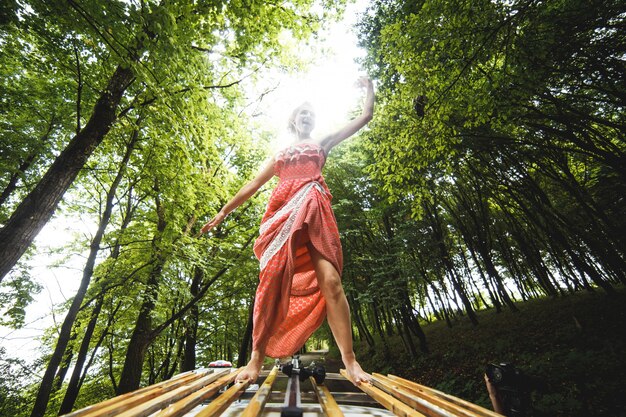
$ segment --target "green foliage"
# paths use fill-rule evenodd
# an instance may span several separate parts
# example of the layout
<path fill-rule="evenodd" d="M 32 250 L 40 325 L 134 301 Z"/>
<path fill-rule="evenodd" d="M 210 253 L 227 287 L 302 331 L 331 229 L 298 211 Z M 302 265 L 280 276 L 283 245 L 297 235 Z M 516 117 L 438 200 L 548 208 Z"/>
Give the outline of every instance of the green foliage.
<path fill-rule="evenodd" d="M 542 326 L 505 312 L 509 325 L 497 325 L 488 342 L 476 338 L 466 319 L 483 307 L 516 308 L 511 299 L 561 295 L 600 287 L 608 292 L 624 278 L 624 134 L 624 80 L 623 4 L 616 2 L 513 2 L 375 1 L 360 23 L 361 43 L 369 52 L 363 63 L 378 83 L 376 116 L 364 138 L 334 149 L 325 171 L 345 252 L 344 284 L 352 309 L 355 335 L 363 344 L 372 369 L 402 369 L 442 389 L 485 401 L 479 377 L 483 367 L 467 359 L 491 360 L 514 353 L 521 366 L 544 376 L 533 361 L 536 356 L 562 365 L 564 391 L 546 393 L 538 404 L 546 414 L 569 410 L 573 416 L 590 403 L 586 393 L 596 391 L 601 379 L 582 381 L 579 366 L 592 367 L 597 354 L 610 359 L 597 368 L 611 374 L 608 364 L 619 359 L 598 337 L 594 349 L 546 350 Z M 127 364 L 125 354 L 138 334 L 146 340 L 141 384 L 169 378 L 182 365 L 186 346 L 193 344 L 198 368 L 214 359 L 237 359 L 256 283 L 258 264 L 251 250 L 267 195 L 264 191 L 231 214 L 210 236 L 197 237 L 198 229 L 254 174 L 267 155 L 268 136 L 246 116 L 244 82 L 263 76 L 264 67 L 297 65 L 289 42 L 314 36 L 317 28 L 342 10 L 343 2 L 299 0 L 280 4 L 257 1 L 180 3 L 156 2 L 27 2 L 11 3 L 0 10 L 1 133 L 0 162 L 0 222 L 4 221 L 94 112 L 94 107 L 117 67 L 131 68 L 135 78 L 125 89 L 113 127 L 93 154 L 61 205 L 62 213 L 100 226 L 104 233 L 94 271 L 83 271 L 91 281 L 66 350 L 74 361 L 94 319 L 77 407 L 114 395 Z M 22 325 L 24 307 L 39 288 L 25 273 L 3 283 L 4 324 Z M 37 386 L 1 392 L 7 402 L 30 403 Z M 44 363 L 56 345 L 57 325 L 41 339 Z M 80 236 L 61 253 L 84 252 L 93 236 Z M 48 414 L 57 413 L 69 378 L 52 394 Z M 574 347 L 571 323 L 550 333 Z M 429 354 L 419 326 L 434 320 L 428 335 Z M 319 345 L 331 336 L 325 327 L 314 338 Z M 490 315 L 480 314 L 480 329 L 490 322 Z M 607 411 L 620 406 L 603 397 Z M 103 217 L 109 203 L 113 207 L 110 219 Z M 55 309 L 61 316 L 69 303 Z"/>
<path fill-rule="evenodd" d="M 0 286 L 0 304 L 2 308 L 0 311 L 0 325 L 14 328 L 18 328 L 24 326 L 25 312 L 25 308 L 41 290 L 42 286 L 38 283 L 33 281 L 26 270 L 22 270 L 19 276 L 14 276 L 9 279 L 4 281 Z"/>
<path fill-rule="evenodd" d="M 0 101 L 0 186 L 2 193 L 0 204 L 0 221 L 6 221 L 12 209 L 34 185 L 51 160 L 67 143 L 66 132 L 73 129 L 72 108 L 65 99 L 74 95 L 74 87 L 65 67 L 51 55 L 50 40 L 38 37 L 24 28 L 9 25 L 0 29 L 0 42 L 2 46 L 0 53 L 0 71 L 3 75 L 0 81 L 0 89 L 4 92 Z M 10 193 L 10 186 L 15 187 L 14 192 Z M 65 56 L 70 52 L 62 51 Z"/>
<path fill-rule="evenodd" d="M 619 57 L 624 46 L 614 26 L 623 19 L 623 5 L 617 2 L 610 3 L 594 2 L 582 8 L 577 0 L 549 4 L 520 1 L 508 3 L 494 2 L 396 1 L 392 2 L 375 2 L 360 23 L 361 43 L 369 52 L 364 64 L 381 80 L 379 111 L 369 138 L 377 161 L 370 169 L 371 174 L 383 183 L 384 190 L 396 199 L 411 192 L 417 199 L 428 198 L 426 182 L 433 178 L 445 178 L 457 163 L 462 163 L 466 150 L 480 151 L 480 147 L 488 146 L 490 152 L 528 151 L 551 148 L 589 156 L 599 163 L 614 170 L 620 170 L 606 153 L 623 153 L 624 126 L 619 89 L 614 81 L 623 76 L 623 67 Z M 595 63 L 607 62 L 607 70 L 601 70 Z M 424 115 L 415 109 L 421 106 Z"/>
<path fill-rule="evenodd" d="M 621 330 L 625 324 L 624 293 L 623 287 L 617 297 L 595 294 L 580 294 L 559 299 L 541 299 L 519 304 L 520 312 L 515 314 L 509 312 L 497 313 L 492 309 L 480 313 L 480 326 L 474 327 L 462 322 L 449 329 L 441 322 L 424 325 L 432 352 L 413 359 L 403 351 L 400 343 L 390 343 L 392 356 L 382 358 L 380 349 L 372 356 L 367 346 L 357 344 L 357 354 L 365 368 L 373 372 L 390 373 L 408 378 L 486 407 L 491 408 L 483 379 L 486 363 L 510 362 L 527 375 L 537 380 L 540 387 L 533 390 L 532 403 L 535 416 L 609 416 L 622 415 L 625 405 L 620 393 L 623 388 L 620 377 L 624 372 L 623 356 L 626 348 L 626 341 Z"/>
<path fill-rule="evenodd" d="M 82 271 L 91 284 L 76 318 L 66 352 L 74 364 L 84 337 L 88 347 L 81 378 L 81 393 L 75 405 L 84 405 L 112 395 L 118 387 L 133 333 L 141 324 L 148 333 L 145 362 L 139 364 L 143 384 L 171 377 L 181 365 L 185 343 L 194 343 L 199 367 L 222 357 L 234 360 L 238 354 L 258 273 L 258 264 L 251 250 L 267 195 L 262 193 L 245 204 L 209 237 L 196 237 L 201 226 L 254 174 L 267 155 L 268 134 L 253 126 L 244 111 L 247 103 L 243 80 L 253 80 L 273 65 L 292 66 L 298 63 L 283 41 L 286 37 L 296 42 L 311 37 L 324 21 L 340 15 L 344 2 L 298 0 L 282 4 L 254 1 L 180 3 L 112 1 L 104 7 L 102 2 L 41 2 L 36 0 L 12 4 L 2 9 L 0 69 L 3 75 L 0 120 L 3 141 L 0 150 L 0 186 L 7 198 L 0 203 L 0 221 L 5 221 L 75 134 L 84 128 L 117 67 L 130 68 L 135 77 L 125 89 L 113 127 L 92 155 L 60 206 L 64 216 L 76 217 L 105 232 L 98 248 L 89 242 L 94 236 L 79 236 L 60 253 L 81 252 L 91 245 L 98 258 L 95 269 Z M 7 320 L 19 327 L 23 309 L 34 294 L 37 287 L 24 276 L 2 283 L 14 289 L 3 294 Z M 56 413 L 65 395 L 69 374 L 61 388 L 51 393 L 48 414 Z M 41 340 L 46 363 L 57 342 L 56 325 Z M 194 342 L 185 339 L 186 333 L 197 326 Z M 109 206 L 113 208 L 109 220 L 104 215 Z M 59 307 L 60 318 L 69 304 Z"/>
<path fill-rule="evenodd" d="M 25 395 L 25 388 L 26 382 L 30 377 L 29 372 L 31 371 L 24 361 L 12 358 L 8 356 L 6 351 L 3 347 L 0 351 L 0 413 L 3 415 L 20 415 L 24 414 L 28 405 L 27 395 Z"/>
<path fill-rule="evenodd" d="M 592 2 L 583 6 L 576 0 L 553 3 L 520 2 L 451 2 L 435 1 L 374 1 L 359 23 L 360 43 L 368 51 L 363 63 L 378 82 L 376 113 L 358 157 L 338 163 L 352 168 L 336 170 L 338 176 L 355 179 L 332 185 L 346 256 L 347 291 L 354 297 L 352 312 L 364 322 L 357 325 L 359 337 L 368 339 L 369 347 L 380 346 L 367 333 L 391 336 L 398 331 L 406 351 L 412 351 L 411 338 L 419 335 L 418 330 L 406 331 L 413 321 L 402 305 L 425 319 L 444 319 L 450 327 L 463 314 L 476 324 L 475 310 L 488 306 L 515 310 L 513 300 L 598 288 L 611 293 L 615 284 L 626 282 L 623 233 L 624 204 L 605 192 L 610 189 L 619 196 L 624 189 L 623 153 L 626 128 L 623 111 L 624 41 L 616 28 L 623 24 L 624 8 L 620 2 Z M 398 301 L 407 291 L 410 303 Z"/>

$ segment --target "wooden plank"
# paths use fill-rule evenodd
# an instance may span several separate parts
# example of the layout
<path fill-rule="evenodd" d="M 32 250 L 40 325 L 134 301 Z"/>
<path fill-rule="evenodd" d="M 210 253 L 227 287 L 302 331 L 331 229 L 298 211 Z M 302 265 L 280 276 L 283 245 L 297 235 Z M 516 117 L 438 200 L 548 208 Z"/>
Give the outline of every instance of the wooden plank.
<path fill-rule="evenodd" d="M 212 396 L 224 386 L 232 382 L 236 377 L 240 370 L 225 374 L 220 378 L 214 382 L 188 395 L 163 409 L 152 417 L 176 417 L 184 415 L 206 399 Z"/>
<path fill-rule="evenodd" d="M 454 413 L 450 412 L 447 408 L 443 408 L 430 402 L 428 398 L 418 397 L 411 393 L 404 390 L 392 381 L 382 375 L 372 374 L 372 384 L 398 399 L 404 403 L 430 417 L 455 417 Z"/>
<path fill-rule="evenodd" d="M 263 409 L 268 401 L 271 394 L 271 390 L 279 370 L 278 366 L 274 366 L 262 385 L 254 396 L 250 401 L 248 405 L 240 415 L 240 417 L 257 417 Z"/>
<path fill-rule="evenodd" d="M 440 398 L 428 394 L 423 392 L 418 392 L 382 375 L 374 373 L 373 378 L 374 385 L 397 398 L 406 404 L 416 409 L 430 417 L 484 417 L 484 414 L 475 412 L 464 408 Z"/>
<path fill-rule="evenodd" d="M 195 417 L 214 417 L 218 416 L 236 399 L 242 394 L 252 381 L 248 379 L 246 380 L 237 382 L 225 392 L 212 401 L 209 405 L 202 409 L 197 413 Z"/>
<path fill-rule="evenodd" d="M 111 416 L 134 407 L 138 404 L 153 399 L 187 384 L 197 381 L 206 381 L 210 382 L 218 377 L 218 374 L 211 374 L 213 370 L 203 370 L 198 372 L 192 371 L 180 374 L 172 379 L 125 394 L 118 396 L 67 414 L 66 417 L 104 417 Z"/>
<path fill-rule="evenodd" d="M 325 414 L 329 417 L 344 417 L 343 413 L 336 402 L 334 398 L 328 389 L 326 385 L 318 385 L 314 377 L 310 376 L 310 381 L 314 388 L 318 398 L 318 400 Z"/>
<path fill-rule="evenodd" d="M 394 375 L 389 374 L 387 377 L 391 380 L 402 385 L 405 390 L 409 390 L 417 395 L 427 395 L 431 398 L 436 398 L 457 406 L 469 412 L 472 412 L 481 417 L 503 417 L 502 415 L 493 411 L 451 395 L 447 394 L 443 392 Z M 383 376 L 379 374 L 373 374 L 377 376 Z"/>
<path fill-rule="evenodd" d="M 399 400 L 370 384 L 361 383 L 357 387 L 373 398 L 384 407 L 399 417 L 427 417 L 405 404 Z M 345 370 L 341 368 L 340 372 L 345 378 L 353 382 L 348 376 Z"/>
<path fill-rule="evenodd" d="M 157 397 L 137 403 L 131 408 L 125 407 L 123 409 L 112 407 L 107 410 L 106 416 L 143 417 L 148 415 L 165 407 L 171 403 L 176 401 L 200 389 L 205 386 L 210 384 L 228 372 L 228 370 L 221 373 L 215 373 L 211 375 L 175 389 Z M 98 417 L 105 417 L 99 414 Z"/>

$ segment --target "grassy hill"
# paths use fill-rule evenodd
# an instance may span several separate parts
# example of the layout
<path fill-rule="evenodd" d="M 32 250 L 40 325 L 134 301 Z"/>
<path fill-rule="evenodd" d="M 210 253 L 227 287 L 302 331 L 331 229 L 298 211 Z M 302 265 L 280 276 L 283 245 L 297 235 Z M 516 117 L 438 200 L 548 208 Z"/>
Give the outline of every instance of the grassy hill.
<path fill-rule="evenodd" d="M 518 304 L 519 312 L 487 310 L 478 314 L 480 325 L 473 327 L 467 318 L 461 317 L 451 329 L 441 322 L 423 325 L 431 352 L 412 359 L 406 354 L 401 339 L 392 337 L 388 341 L 389 351 L 387 355 L 380 340 L 374 350 L 363 344 L 356 344 L 357 356 L 368 371 L 400 375 L 485 406 L 490 406 L 483 378 L 486 364 L 492 362 L 511 362 L 526 374 L 541 381 L 544 386 L 532 394 L 533 416 L 609 416 L 613 417 L 626 416 L 626 291 L 620 290 L 617 296 L 611 297 L 602 292 L 577 294 L 554 299 L 540 299 Z"/>

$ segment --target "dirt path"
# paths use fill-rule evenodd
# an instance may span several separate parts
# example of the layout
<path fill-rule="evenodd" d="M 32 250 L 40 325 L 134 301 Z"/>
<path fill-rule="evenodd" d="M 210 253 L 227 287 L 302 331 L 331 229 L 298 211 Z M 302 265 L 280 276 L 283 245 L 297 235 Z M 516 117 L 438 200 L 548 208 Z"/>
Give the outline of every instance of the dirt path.
<path fill-rule="evenodd" d="M 312 361 L 325 367 L 327 372 L 338 373 L 340 368 L 343 366 L 340 360 L 332 359 L 327 356 L 328 350 L 322 350 L 320 351 L 314 351 L 308 352 L 304 354 L 300 354 L 300 359 L 304 366 L 308 366 Z"/>

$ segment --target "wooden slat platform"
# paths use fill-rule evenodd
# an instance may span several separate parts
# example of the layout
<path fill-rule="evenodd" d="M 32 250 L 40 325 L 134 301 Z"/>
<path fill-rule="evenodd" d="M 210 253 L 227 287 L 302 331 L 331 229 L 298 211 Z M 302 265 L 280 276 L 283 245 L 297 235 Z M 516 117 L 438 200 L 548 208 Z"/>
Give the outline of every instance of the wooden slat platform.
<path fill-rule="evenodd" d="M 254 394 L 245 391 L 251 384 L 247 381 L 233 383 L 240 370 L 201 370 L 180 374 L 170 380 L 119 396 L 68 414 L 67 417 L 107 417 L 112 416 L 135 417 L 214 417 L 222 415 L 244 417 L 270 417 L 279 416 L 285 392 L 272 391 L 277 378 L 287 378 L 279 373 L 279 367 L 275 366 L 271 371 L 260 373 L 266 379 Z M 373 374 L 372 384 L 361 384 L 357 387 L 364 393 L 343 392 L 333 393 L 329 386 L 346 387 L 348 378 L 344 369 L 338 374 L 328 374 L 324 384 L 318 384 L 310 377 L 312 392 L 303 392 L 301 397 L 303 402 L 302 407 L 306 416 L 350 417 L 364 415 L 380 416 L 389 415 L 384 409 L 370 407 L 375 404 L 383 407 L 399 417 L 502 417 L 501 415 L 472 403 L 420 384 L 392 375 Z M 345 405 L 349 403 L 363 406 Z"/>

